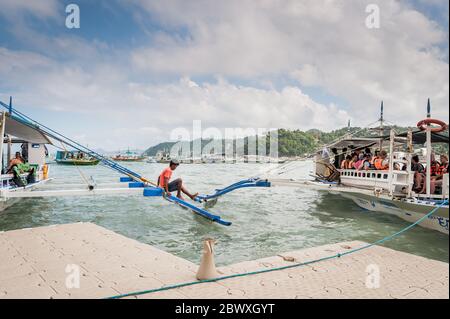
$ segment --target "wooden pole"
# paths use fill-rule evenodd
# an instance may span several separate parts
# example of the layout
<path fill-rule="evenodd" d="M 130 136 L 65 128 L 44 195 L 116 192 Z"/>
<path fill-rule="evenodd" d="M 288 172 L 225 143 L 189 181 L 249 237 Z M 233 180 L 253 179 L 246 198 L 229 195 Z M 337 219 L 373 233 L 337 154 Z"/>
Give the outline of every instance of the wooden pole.
<path fill-rule="evenodd" d="M 430 124 L 428 124 L 426 130 L 426 142 L 427 148 L 426 146 L 427 151 L 426 162 L 426 188 L 427 192 L 426 193 L 428 198 L 430 198 L 431 192 L 430 193 L 431 189 L 430 190 L 431 184 L 431 157 L 432 153 L 431 136 L 431 128 Z M 427 110 L 427 118 L 431 118 L 431 110 L 430 99 L 428 99 Z"/>

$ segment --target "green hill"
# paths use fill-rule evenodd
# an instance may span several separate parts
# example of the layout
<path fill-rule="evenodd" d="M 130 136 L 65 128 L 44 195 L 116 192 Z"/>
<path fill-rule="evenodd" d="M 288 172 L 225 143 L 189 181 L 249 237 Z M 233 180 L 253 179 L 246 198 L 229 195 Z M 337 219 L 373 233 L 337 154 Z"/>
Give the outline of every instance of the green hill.
<path fill-rule="evenodd" d="M 306 131 L 279 129 L 278 132 L 279 157 L 289 157 L 302 156 L 313 153 L 324 145 L 329 144 L 341 138 L 350 133 L 355 137 L 374 137 L 378 136 L 379 132 L 365 128 L 354 127 L 350 128 L 343 128 L 329 132 L 325 132 L 315 129 Z M 164 142 L 149 148 L 143 154 L 147 156 L 155 156 L 158 151 L 170 150 L 176 142 Z M 448 144 L 436 144 L 434 147 L 437 153 L 448 153 Z M 405 132 L 410 128 L 394 126 L 396 132 Z M 244 149 L 243 153 L 247 155 L 247 144 L 248 138 L 244 138 Z M 212 140 L 202 140 L 202 149 L 208 144 Z M 222 145 L 229 147 L 232 141 L 226 141 L 222 140 Z M 384 134 L 388 134 L 390 127 L 386 127 L 386 130 Z M 269 137 L 267 141 L 266 149 L 269 149 Z M 185 142 L 190 144 L 192 150 L 192 142 Z"/>

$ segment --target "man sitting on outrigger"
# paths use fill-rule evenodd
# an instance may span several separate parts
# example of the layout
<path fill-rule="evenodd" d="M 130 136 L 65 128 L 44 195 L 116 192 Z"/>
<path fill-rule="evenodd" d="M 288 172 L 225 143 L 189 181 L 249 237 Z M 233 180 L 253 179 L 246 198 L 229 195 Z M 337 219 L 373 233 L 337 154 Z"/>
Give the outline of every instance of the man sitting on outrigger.
<path fill-rule="evenodd" d="M 176 179 L 171 182 L 169 182 L 173 172 L 179 165 L 179 162 L 176 160 L 171 160 L 169 165 L 170 166 L 163 170 L 158 178 L 158 186 L 164 189 L 167 196 L 171 196 L 171 192 L 177 190 L 177 198 L 183 199 L 181 192 L 185 194 L 193 200 L 198 196 L 199 193 L 191 194 L 184 188 L 183 183 L 181 178 Z"/>

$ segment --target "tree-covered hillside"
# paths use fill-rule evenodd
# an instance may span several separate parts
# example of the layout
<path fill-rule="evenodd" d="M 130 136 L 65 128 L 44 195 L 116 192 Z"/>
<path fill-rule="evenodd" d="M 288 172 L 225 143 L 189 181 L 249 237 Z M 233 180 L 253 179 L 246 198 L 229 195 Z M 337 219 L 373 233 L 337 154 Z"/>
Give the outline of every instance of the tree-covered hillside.
<path fill-rule="evenodd" d="M 350 128 L 344 128 L 328 132 L 324 132 L 315 129 L 306 131 L 278 129 L 278 152 L 280 157 L 291 157 L 304 156 L 312 153 L 319 149 L 324 145 L 329 144 L 343 137 L 347 134 L 351 134 L 355 137 L 374 137 L 379 136 L 379 131 L 365 128 L 354 127 Z M 143 153 L 147 156 L 155 156 L 158 151 L 170 151 L 175 142 L 164 142 L 149 148 Z M 435 144 L 434 147 L 437 153 L 448 153 L 448 144 Z M 410 128 L 394 126 L 394 128 L 398 133 L 405 132 Z M 244 141 L 244 154 L 247 154 L 247 147 L 248 137 Z M 202 148 L 211 142 L 211 140 L 202 140 Z M 230 144 L 230 141 L 222 141 L 222 145 Z M 389 126 L 383 134 L 389 134 Z M 267 138 L 267 149 L 269 149 L 269 138 Z M 190 145 L 192 148 L 192 141 Z M 448 132 L 444 133 L 448 135 Z M 416 128 L 411 129 L 416 130 Z"/>

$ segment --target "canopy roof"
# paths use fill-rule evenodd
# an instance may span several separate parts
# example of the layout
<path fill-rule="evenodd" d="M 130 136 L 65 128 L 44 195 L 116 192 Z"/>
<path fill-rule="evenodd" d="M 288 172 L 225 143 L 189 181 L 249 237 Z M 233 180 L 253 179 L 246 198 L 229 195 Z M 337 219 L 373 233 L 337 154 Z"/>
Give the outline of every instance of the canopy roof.
<path fill-rule="evenodd" d="M 6 113 L 5 134 L 10 135 L 23 140 L 31 143 L 42 144 L 53 144 L 48 137 L 40 131 L 39 127 L 27 121 L 16 116 L 12 116 Z"/>
<path fill-rule="evenodd" d="M 413 143 L 416 144 L 425 144 L 426 142 L 426 131 L 416 130 L 418 131 L 413 131 L 413 137 L 412 135 Z M 434 143 L 449 143 L 449 136 L 447 135 L 442 134 L 438 133 L 433 133 L 432 131 L 431 136 L 431 142 Z M 407 137 L 407 132 L 403 133 L 396 135 L 402 137 Z M 384 138 L 389 141 L 390 137 L 391 136 L 386 136 L 382 138 Z"/>
<path fill-rule="evenodd" d="M 340 149 L 344 148 L 353 149 L 358 149 L 368 147 L 370 147 L 378 143 L 379 143 L 379 138 L 347 138 L 349 139 L 344 139 L 336 142 L 336 143 L 329 145 L 328 148 L 335 148 Z"/>

